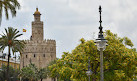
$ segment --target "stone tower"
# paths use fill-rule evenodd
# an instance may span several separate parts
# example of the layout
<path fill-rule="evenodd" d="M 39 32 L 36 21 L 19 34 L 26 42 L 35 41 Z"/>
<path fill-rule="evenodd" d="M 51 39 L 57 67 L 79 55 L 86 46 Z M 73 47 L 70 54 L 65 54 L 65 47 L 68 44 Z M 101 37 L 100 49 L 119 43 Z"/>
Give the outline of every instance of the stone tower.
<path fill-rule="evenodd" d="M 44 22 L 40 21 L 40 17 L 41 15 L 39 11 L 38 12 L 38 8 L 36 8 L 36 12 L 32 15 L 34 15 L 34 21 L 32 23 L 32 40 L 43 40 L 43 23 Z"/>
<path fill-rule="evenodd" d="M 31 63 L 35 64 L 38 68 L 41 68 L 46 67 L 49 62 L 55 59 L 56 59 L 56 41 L 54 40 L 43 40 L 43 23 L 40 18 L 41 15 L 39 11 L 38 12 L 38 8 L 36 8 L 36 10 L 34 14 L 33 13 L 34 17 L 34 21 L 32 23 L 32 35 L 30 39 L 31 40 L 25 40 L 26 44 L 26 45 L 22 53 L 20 65 L 21 69 L 22 68 L 26 66 Z M 46 81 L 51 81 L 50 79 L 48 80 L 43 80 Z"/>

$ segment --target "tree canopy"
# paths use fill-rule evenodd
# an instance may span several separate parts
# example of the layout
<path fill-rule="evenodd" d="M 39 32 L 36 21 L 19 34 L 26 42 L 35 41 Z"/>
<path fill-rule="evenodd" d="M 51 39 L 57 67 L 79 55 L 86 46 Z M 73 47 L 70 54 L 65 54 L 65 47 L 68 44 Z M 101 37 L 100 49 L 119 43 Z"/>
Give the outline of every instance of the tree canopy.
<path fill-rule="evenodd" d="M 59 80 L 63 80 L 68 81 L 72 80 L 73 81 L 87 81 L 88 79 L 88 75 L 87 77 L 86 72 L 88 69 L 88 59 L 90 56 L 90 69 L 91 69 L 93 73 L 91 76 L 92 81 L 99 81 L 100 77 L 100 55 L 98 50 L 97 49 L 93 40 L 87 40 L 87 41 L 84 38 L 80 39 L 81 43 L 70 53 L 68 52 L 64 52 L 61 58 L 55 61 L 57 62 L 53 64 L 48 66 L 48 68 L 50 72 L 49 76 L 53 78 L 57 77 L 57 74 L 59 79 Z M 105 37 L 108 41 L 107 43 L 108 45 L 103 53 L 104 55 L 103 60 L 104 58 L 104 80 L 107 81 L 131 81 L 136 78 L 137 74 L 137 67 L 136 69 L 137 63 L 137 53 L 135 48 L 133 48 L 133 44 L 129 38 L 127 37 L 118 37 L 117 34 L 113 34 L 110 30 L 108 30 L 104 32 Z"/>
<path fill-rule="evenodd" d="M 25 42 L 17 39 L 19 37 L 24 34 L 19 34 L 19 31 L 18 30 L 13 28 L 14 27 L 8 27 L 8 29 L 5 28 L 5 33 L 0 34 L 1 35 L 0 40 L 0 51 L 3 51 L 7 46 L 8 48 L 8 59 L 7 63 L 8 61 L 7 70 L 7 81 L 9 81 L 9 64 L 11 53 L 11 49 L 14 55 L 15 52 L 21 52 L 23 49 L 25 45 Z"/>
<path fill-rule="evenodd" d="M 19 78 L 18 76 L 20 72 L 19 69 L 16 69 L 11 66 L 8 68 L 10 69 L 9 72 L 9 76 L 11 81 L 15 81 L 20 79 Z M 0 70 L 0 81 L 6 81 L 6 76 L 7 68 L 6 67 L 8 66 L 2 65 L 1 69 Z"/>
<path fill-rule="evenodd" d="M 47 78 L 47 75 L 46 68 L 39 68 L 39 69 L 34 65 L 36 64 L 31 64 L 33 63 L 30 64 L 27 66 L 21 69 L 20 75 L 18 76 L 22 77 L 22 80 L 25 81 L 29 80 L 30 81 L 34 81 L 41 80 L 42 81 L 42 80 Z"/>

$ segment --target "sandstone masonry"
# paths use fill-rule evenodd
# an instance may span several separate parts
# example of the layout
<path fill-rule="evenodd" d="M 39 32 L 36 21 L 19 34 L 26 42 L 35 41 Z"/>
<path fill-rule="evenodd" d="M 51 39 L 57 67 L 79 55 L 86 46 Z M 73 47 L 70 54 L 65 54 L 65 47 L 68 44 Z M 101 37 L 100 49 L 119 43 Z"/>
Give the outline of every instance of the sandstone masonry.
<path fill-rule="evenodd" d="M 26 66 L 31 63 L 35 64 L 38 68 L 42 68 L 48 66 L 46 65 L 50 63 L 49 62 L 55 59 L 56 59 L 56 42 L 55 40 L 47 39 L 49 40 L 44 40 L 43 37 L 43 23 L 44 22 L 40 21 L 40 17 L 41 15 L 37 8 L 35 13 L 33 14 L 34 16 L 34 21 L 32 23 L 32 35 L 30 39 L 31 40 L 25 40 L 26 44 L 26 45 L 22 53 L 21 59 L 20 62 L 20 67 L 22 68 Z M 49 80 L 43 80 L 46 81 L 51 81 L 51 79 L 47 79 Z"/>

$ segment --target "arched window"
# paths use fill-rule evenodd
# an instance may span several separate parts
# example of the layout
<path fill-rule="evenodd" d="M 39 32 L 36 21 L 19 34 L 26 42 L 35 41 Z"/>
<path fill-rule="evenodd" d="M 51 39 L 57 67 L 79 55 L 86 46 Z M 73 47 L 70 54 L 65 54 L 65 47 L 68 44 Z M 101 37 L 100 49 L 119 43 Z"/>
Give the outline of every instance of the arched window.
<path fill-rule="evenodd" d="M 26 57 L 27 59 L 27 54 Z"/>

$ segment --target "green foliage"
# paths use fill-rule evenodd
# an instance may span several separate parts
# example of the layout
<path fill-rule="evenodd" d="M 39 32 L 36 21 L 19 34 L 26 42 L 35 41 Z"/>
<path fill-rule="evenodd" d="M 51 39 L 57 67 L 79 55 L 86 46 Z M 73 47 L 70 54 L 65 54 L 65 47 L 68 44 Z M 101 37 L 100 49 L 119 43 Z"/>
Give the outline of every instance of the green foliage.
<path fill-rule="evenodd" d="M 47 72 L 48 74 L 47 69 L 48 68 L 40 68 L 38 72 L 38 78 L 42 80 L 41 81 L 44 79 L 48 78 L 47 77 Z"/>
<path fill-rule="evenodd" d="M 63 54 L 61 59 L 56 60 L 56 63 L 53 64 L 48 66 L 50 73 L 50 77 L 56 77 L 58 73 L 58 78 L 59 80 L 70 81 L 70 80 L 75 81 L 87 81 L 88 79 L 88 75 L 87 77 L 86 72 L 88 69 L 88 57 L 90 57 L 90 63 L 91 69 L 93 73 L 91 76 L 92 81 L 99 81 L 100 77 L 100 55 L 98 50 L 97 49 L 93 40 L 85 41 L 82 37 L 81 42 L 71 53 L 65 52 Z M 104 80 L 107 81 L 131 81 L 136 78 L 137 74 L 137 67 L 136 69 L 137 63 L 137 53 L 135 48 L 129 48 L 125 47 L 128 46 L 132 47 L 133 45 L 129 38 L 122 38 L 117 36 L 117 34 L 114 34 L 108 30 L 104 33 L 105 35 L 107 37 L 105 37 L 108 41 L 108 46 L 107 46 L 105 51 L 104 52 Z M 127 42 L 124 42 L 125 41 Z"/>
<path fill-rule="evenodd" d="M 130 39 L 128 37 L 124 37 L 124 39 L 125 43 L 124 41 L 125 45 L 127 45 L 131 47 L 133 47 L 134 46 Z"/>
<path fill-rule="evenodd" d="M 16 52 L 21 52 L 23 49 L 25 45 L 25 42 L 21 40 L 16 39 L 24 34 L 19 34 L 19 31 L 18 30 L 11 27 L 8 27 L 8 29 L 5 28 L 5 33 L 1 34 L 0 35 L 1 35 L 0 42 L 0 50 L 3 51 L 6 47 L 10 47 L 11 51 L 12 49 L 13 54 Z"/>
<path fill-rule="evenodd" d="M 0 51 L 3 51 L 7 46 L 8 48 L 8 58 L 7 73 L 7 81 L 9 81 L 9 62 L 11 54 L 11 49 L 14 55 L 15 52 L 21 52 L 23 49 L 25 45 L 25 43 L 26 42 L 16 39 L 22 35 L 21 33 L 20 35 L 18 30 L 11 27 L 8 27 L 8 29 L 5 28 L 5 33 L 1 34 L 0 43 Z"/>
<path fill-rule="evenodd" d="M 18 76 L 20 71 L 18 70 L 20 69 L 16 69 L 11 66 L 9 68 L 10 73 L 9 71 L 9 76 L 11 81 L 19 80 L 19 77 Z M 2 67 L 0 71 L 0 81 L 5 81 L 6 80 L 6 76 L 7 68 L 6 67 L 8 66 L 2 65 Z"/>
<path fill-rule="evenodd" d="M 58 80 L 59 75 L 57 71 L 57 68 L 53 68 L 56 67 L 56 62 L 58 59 L 51 61 L 47 67 L 46 66 L 47 70 L 47 75 L 52 78 L 55 79 L 57 78 Z M 55 67 L 50 67 L 51 65 Z M 51 71 L 52 71 L 52 72 L 51 73 Z"/>
<path fill-rule="evenodd" d="M 38 72 L 38 68 L 33 64 L 30 64 L 26 67 L 22 68 L 20 73 L 20 77 L 22 77 L 22 79 L 29 79 L 30 81 L 34 80 L 38 80 L 38 74 L 37 76 Z"/>
<path fill-rule="evenodd" d="M 40 79 L 43 80 L 41 79 L 46 79 L 47 77 L 47 72 L 46 68 L 42 68 L 38 69 L 34 64 L 29 64 L 29 65 L 21 69 L 20 75 L 18 76 L 23 77 L 21 78 L 25 81 L 28 80 L 32 81 L 36 81 Z"/>

